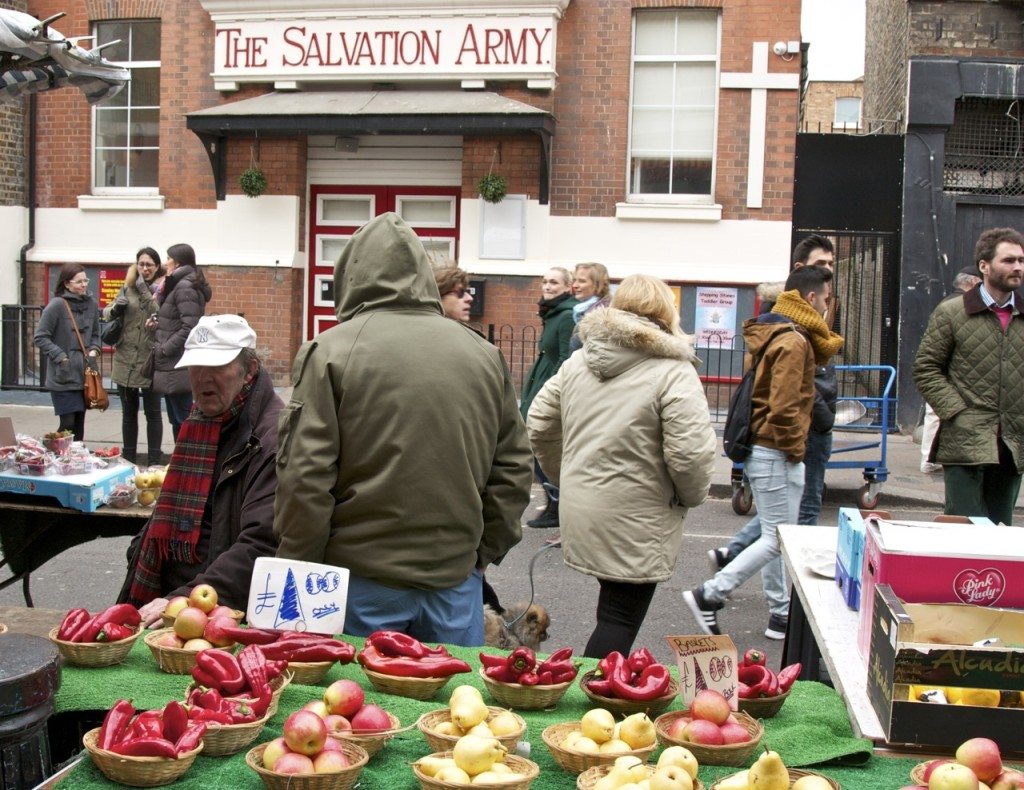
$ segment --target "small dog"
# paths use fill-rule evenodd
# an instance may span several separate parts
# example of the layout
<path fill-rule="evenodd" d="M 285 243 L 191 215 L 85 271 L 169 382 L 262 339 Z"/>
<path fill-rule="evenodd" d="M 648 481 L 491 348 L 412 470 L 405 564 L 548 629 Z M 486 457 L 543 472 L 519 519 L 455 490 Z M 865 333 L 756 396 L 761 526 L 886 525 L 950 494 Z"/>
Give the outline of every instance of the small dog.
<path fill-rule="evenodd" d="M 539 650 L 541 643 L 548 639 L 548 629 L 550 625 L 550 617 L 545 607 L 539 604 L 528 605 L 522 602 L 513 605 L 501 612 L 497 611 L 489 605 L 484 605 L 484 617 L 485 645 L 510 650 L 520 646 L 528 647 L 535 651 Z M 510 628 L 505 625 L 514 620 Z"/>

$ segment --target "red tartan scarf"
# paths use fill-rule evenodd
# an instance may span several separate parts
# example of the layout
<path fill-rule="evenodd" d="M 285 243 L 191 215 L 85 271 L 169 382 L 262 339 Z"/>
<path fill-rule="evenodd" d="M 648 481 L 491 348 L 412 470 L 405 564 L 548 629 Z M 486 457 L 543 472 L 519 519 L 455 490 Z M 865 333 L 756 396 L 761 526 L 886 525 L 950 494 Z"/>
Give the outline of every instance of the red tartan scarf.
<path fill-rule="evenodd" d="M 181 427 L 162 489 L 144 537 L 127 600 L 135 606 L 141 606 L 161 595 L 161 568 L 165 561 L 193 564 L 199 561 L 196 549 L 200 536 L 203 516 L 216 464 L 218 445 L 222 426 L 241 412 L 255 383 L 255 379 L 245 383 L 227 411 L 215 417 L 207 417 L 195 406 Z"/>

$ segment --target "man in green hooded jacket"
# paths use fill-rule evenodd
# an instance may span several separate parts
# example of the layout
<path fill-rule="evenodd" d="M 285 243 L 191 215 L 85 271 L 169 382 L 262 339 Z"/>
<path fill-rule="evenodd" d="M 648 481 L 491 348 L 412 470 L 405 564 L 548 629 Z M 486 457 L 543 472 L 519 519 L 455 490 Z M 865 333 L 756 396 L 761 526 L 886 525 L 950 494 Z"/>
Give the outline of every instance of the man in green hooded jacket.
<path fill-rule="evenodd" d="M 530 448 L 508 368 L 499 350 L 463 324 L 445 319 L 432 271 L 420 240 L 398 215 L 389 212 L 372 220 L 351 238 L 336 265 L 334 279 L 336 310 L 340 323 L 301 347 L 293 365 L 293 394 L 280 419 L 277 492 L 274 529 L 281 542 L 277 557 L 342 566 L 351 571 L 344 632 L 364 636 L 378 629 L 401 630 L 423 640 L 469 645 L 483 645 L 482 572 L 521 540 L 520 518 L 530 498 Z"/>

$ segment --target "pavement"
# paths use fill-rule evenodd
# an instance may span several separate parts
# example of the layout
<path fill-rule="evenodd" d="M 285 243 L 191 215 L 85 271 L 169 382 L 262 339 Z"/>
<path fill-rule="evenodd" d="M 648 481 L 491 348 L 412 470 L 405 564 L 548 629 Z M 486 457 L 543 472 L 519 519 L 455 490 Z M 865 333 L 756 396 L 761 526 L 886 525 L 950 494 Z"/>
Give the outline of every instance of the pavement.
<path fill-rule="evenodd" d="M 866 483 L 865 468 L 874 468 L 879 479 L 877 508 L 888 510 L 906 508 L 942 511 L 944 499 L 943 475 L 920 472 L 920 447 L 909 434 L 889 434 L 884 459 L 880 446 L 853 452 L 833 452 L 832 461 L 855 464 L 854 468 L 829 468 L 827 472 L 825 502 L 855 507 L 859 502 L 859 492 Z M 57 428 L 48 393 L 9 390 L 0 392 L 0 417 L 11 416 L 16 431 L 38 437 Z M 89 411 L 86 418 L 85 439 L 89 447 L 121 445 L 121 414 L 119 400 L 113 394 L 110 409 L 104 412 Z M 734 492 L 732 481 L 732 462 L 721 454 L 717 460 L 710 496 L 721 499 L 732 499 Z M 833 436 L 835 449 L 851 443 L 880 443 L 881 435 L 836 431 Z M 170 453 L 173 448 L 170 427 L 165 415 L 163 451 Z M 1015 507 L 1024 513 L 1024 492 Z M 145 435 L 144 418 L 140 412 L 140 437 Z M 288 391 L 279 391 L 286 400 Z M 140 438 L 141 450 L 145 439 Z"/>

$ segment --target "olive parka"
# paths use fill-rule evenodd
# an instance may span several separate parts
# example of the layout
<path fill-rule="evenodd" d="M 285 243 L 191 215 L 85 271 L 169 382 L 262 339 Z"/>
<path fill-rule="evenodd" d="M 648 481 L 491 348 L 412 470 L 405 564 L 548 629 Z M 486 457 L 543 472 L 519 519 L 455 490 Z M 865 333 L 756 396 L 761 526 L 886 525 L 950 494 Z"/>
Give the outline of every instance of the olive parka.
<path fill-rule="evenodd" d="M 129 269 L 124 283 L 114 301 L 103 310 L 104 321 L 120 318 L 122 322 L 122 332 L 114 352 L 111 379 L 113 383 L 129 388 L 147 389 L 152 386 L 152 379 L 142 375 L 141 369 L 151 352 L 154 340 L 154 330 L 146 327 L 146 321 L 159 311 L 155 292 L 162 277 L 156 277 L 151 284 L 138 274 L 137 266 L 132 265 Z"/>
<path fill-rule="evenodd" d="M 280 418 L 275 532 L 280 540 L 279 557 L 341 566 L 385 587 L 433 590 L 452 588 L 502 556 L 521 540 L 520 518 L 529 501 L 531 481 L 530 450 L 509 370 L 500 351 L 466 326 L 444 317 L 435 280 L 422 243 L 398 215 L 386 212 L 365 225 L 350 240 L 336 265 L 334 278 L 338 323 L 301 347 L 293 366 L 293 393 Z"/>

